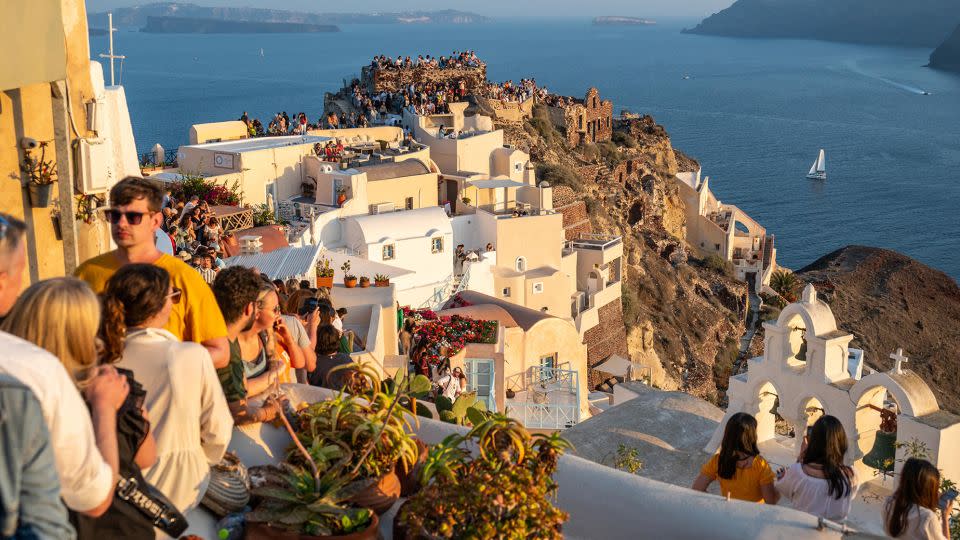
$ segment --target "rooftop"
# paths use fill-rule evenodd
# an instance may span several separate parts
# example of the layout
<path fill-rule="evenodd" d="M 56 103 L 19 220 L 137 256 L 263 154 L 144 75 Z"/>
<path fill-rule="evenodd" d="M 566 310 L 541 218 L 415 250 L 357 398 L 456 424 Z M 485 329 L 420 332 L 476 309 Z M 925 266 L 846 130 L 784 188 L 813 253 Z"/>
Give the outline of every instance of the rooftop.
<path fill-rule="evenodd" d="M 469 302 L 475 306 L 486 304 L 498 307 L 507 313 L 516 323 L 516 325 L 526 331 L 543 320 L 552 319 L 563 320 L 546 313 L 535 310 L 477 292 L 468 290 L 459 293 L 461 298 Z"/>
<path fill-rule="evenodd" d="M 409 159 L 398 162 L 391 162 L 373 165 L 357 167 L 356 170 L 360 173 L 366 173 L 368 181 L 379 181 L 426 174 L 431 172 L 428 166 L 418 159 Z"/>
<path fill-rule="evenodd" d="M 190 145 L 184 145 L 185 147 L 211 150 L 221 152 L 238 153 L 251 152 L 275 148 L 279 148 L 304 144 L 324 143 L 331 138 L 308 135 L 303 136 L 294 136 L 262 137 L 221 142 Z"/>

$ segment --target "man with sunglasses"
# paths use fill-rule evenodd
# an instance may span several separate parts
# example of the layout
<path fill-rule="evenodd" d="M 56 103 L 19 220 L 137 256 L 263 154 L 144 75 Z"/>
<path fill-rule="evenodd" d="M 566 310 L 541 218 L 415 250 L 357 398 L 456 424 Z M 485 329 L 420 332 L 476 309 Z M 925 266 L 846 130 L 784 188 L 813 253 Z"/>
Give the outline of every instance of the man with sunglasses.
<path fill-rule="evenodd" d="M 111 189 L 109 197 L 110 207 L 106 212 L 117 249 L 84 262 L 74 274 L 90 284 L 97 294 L 104 290 L 107 280 L 122 266 L 133 263 L 153 264 L 166 270 L 170 274 L 172 286 L 182 291 L 180 302 L 174 306 L 169 322 L 165 329 L 181 340 L 197 342 L 207 348 L 217 369 L 226 366 L 229 361 L 226 324 L 210 288 L 198 272 L 176 257 L 162 253 L 155 245 L 155 235 L 163 220 L 161 212 L 162 193 L 152 182 L 141 178 L 129 177 L 122 180 Z"/>

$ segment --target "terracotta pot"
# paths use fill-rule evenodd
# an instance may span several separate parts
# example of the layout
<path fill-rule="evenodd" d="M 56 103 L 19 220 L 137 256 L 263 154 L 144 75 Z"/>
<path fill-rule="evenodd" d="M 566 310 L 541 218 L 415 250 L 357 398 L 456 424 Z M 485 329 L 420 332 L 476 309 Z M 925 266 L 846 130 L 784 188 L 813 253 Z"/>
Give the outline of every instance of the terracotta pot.
<path fill-rule="evenodd" d="M 316 277 L 316 286 L 319 288 L 325 287 L 328 288 L 333 288 L 333 281 L 334 279 L 332 275 L 328 277 Z"/>
<path fill-rule="evenodd" d="M 415 463 L 412 464 L 409 471 L 403 464 L 398 464 L 397 475 L 401 484 L 401 497 L 408 497 L 419 491 L 421 487 L 417 479 L 418 472 L 428 457 L 428 447 L 419 439 L 415 439 L 418 449 L 418 457 Z"/>
<path fill-rule="evenodd" d="M 507 389 L 505 393 L 507 399 L 513 399 L 516 395 L 515 391 L 511 389 Z"/>
<path fill-rule="evenodd" d="M 374 512 L 370 525 L 364 530 L 345 535 L 331 536 L 316 536 L 300 534 L 283 529 L 274 527 L 263 523 L 245 523 L 244 540 L 329 540 L 333 539 L 340 540 L 378 540 L 382 538 L 379 531 L 379 518 Z"/>
<path fill-rule="evenodd" d="M 349 499 L 349 502 L 354 506 L 364 508 L 369 508 L 374 511 L 377 515 L 381 515 L 390 509 L 399 498 L 401 493 L 401 486 L 399 478 L 395 472 L 391 471 L 383 476 L 377 483 L 371 486 Z"/>
<path fill-rule="evenodd" d="M 390 283 L 389 280 L 385 280 L 381 281 L 375 281 L 375 287 L 388 287 Z"/>
<path fill-rule="evenodd" d="M 363 280 L 359 281 L 360 288 L 366 288 L 370 287 L 370 281 L 368 280 Z"/>
<path fill-rule="evenodd" d="M 346 288 L 355 288 L 357 284 L 357 279 L 355 278 L 344 278 L 343 282 Z"/>
<path fill-rule="evenodd" d="M 342 206 L 345 202 L 347 198 L 345 194 L 344 193 L 340 193 L 337 199 L 337 203 L 338 207 L 342 207 Z"/>

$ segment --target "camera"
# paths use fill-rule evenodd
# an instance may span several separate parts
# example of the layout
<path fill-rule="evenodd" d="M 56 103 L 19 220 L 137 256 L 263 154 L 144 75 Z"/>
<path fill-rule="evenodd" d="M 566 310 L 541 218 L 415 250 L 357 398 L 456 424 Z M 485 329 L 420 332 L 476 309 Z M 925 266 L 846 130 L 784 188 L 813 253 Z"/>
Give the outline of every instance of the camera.
<path fill-rule="evenodd" d="M 28 137 L 23 137 L 20 142 L 21 147 L 25 150 L 30 150 L 35 149 L 39 146 L 39 142 L 35 139 Z"/>

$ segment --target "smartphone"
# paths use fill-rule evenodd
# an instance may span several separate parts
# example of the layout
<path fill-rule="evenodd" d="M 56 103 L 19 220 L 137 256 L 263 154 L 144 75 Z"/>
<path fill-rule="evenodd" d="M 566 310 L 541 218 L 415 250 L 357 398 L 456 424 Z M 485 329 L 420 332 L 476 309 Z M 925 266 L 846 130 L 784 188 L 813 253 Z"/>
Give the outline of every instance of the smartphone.
<path fill-rule="evenodd" d="M 950 488 L 941 495 L 939 501 L 939 509 L 944 510 L 949 502 L 954 500 L 958 497 L 958 492 L 955 488 Z"/>
<path fill-rule="evenodd" d="M 306 316 L 318 308 L 319 302 L 317 298 L 307 298 L 300 310 L 299 315 L 302 316 Z"/>

